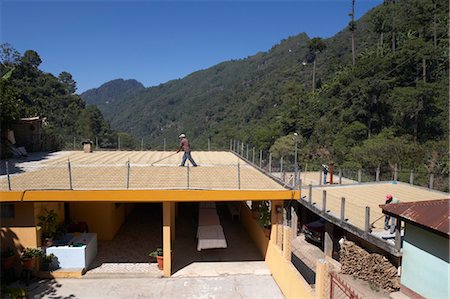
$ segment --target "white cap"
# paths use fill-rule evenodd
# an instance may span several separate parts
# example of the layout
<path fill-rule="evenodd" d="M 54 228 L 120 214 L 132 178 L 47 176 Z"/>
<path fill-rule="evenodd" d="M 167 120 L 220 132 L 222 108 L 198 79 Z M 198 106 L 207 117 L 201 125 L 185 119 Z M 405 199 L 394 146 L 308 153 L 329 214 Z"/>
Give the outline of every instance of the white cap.
<path fill-rule="evenodd" d="M 180 133 L 179 138 L 185 138 L 187 136 L 185 134 L 181 134 Z"/>

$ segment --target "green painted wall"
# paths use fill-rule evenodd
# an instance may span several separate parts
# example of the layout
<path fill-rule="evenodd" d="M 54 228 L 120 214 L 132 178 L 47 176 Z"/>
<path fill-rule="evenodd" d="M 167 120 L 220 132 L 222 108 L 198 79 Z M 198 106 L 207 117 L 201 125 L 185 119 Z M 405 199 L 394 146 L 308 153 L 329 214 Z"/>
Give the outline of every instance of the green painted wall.
<path fill-rule="evenodd" d="M 449 239 L 436 234 L 411 224 L 406 223 L 405 230 L 405 234 L 403 246 L 403 256 L 401 282 L 406 287 L 427 298 L 450 298 L 449 289 Z"/>

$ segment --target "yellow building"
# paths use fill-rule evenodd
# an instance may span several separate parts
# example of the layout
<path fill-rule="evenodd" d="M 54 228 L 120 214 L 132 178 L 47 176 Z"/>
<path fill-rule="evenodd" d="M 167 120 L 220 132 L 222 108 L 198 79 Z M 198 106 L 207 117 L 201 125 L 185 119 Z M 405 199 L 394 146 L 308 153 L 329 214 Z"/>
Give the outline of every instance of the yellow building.
<path fill-rule="evenodd" d="M 13 243 L 17 250 L 27 247 L 39 247 L 41 243 L 37 217 L 43 214 L 44 208 L 56 210 L 61 223 L 67 217 L 80 223 L 85 223 L 91 232 L 95 232 L 99 240 L 112 240 L 136 203 L 162 203 L 162 245 L 164 253 L 164 277 L 172 276 L 172 244 L 176 237 L 175 221 L 179 203 L 226 202 L 235 202 L 241 223 L 262 255 L 272 274 L 287 298 L 299 297 L 306 298 L 314 296 L 312 290 L 290 262 L 290 227 L 283 225 L 283 203 L 287 200 L 300 199 L 300 192 L 291 188 L 279 180 L 256 168 L 245 160 L 230 152 L 195 152 L 194 156 L 200 167 L 178 167 L 182 154 L 175 155 L 169 152 L 129 152 L 121 151 L 88 153 L 74 152 L 62 152 L 51 154 L 37 162 L 14 165 L 16 172 L 2 177 L 0 181 L 0 199 L 2 203 L 2 237 L 2 249 Z M 246 203 L 250 201 L 271 201 L 271 220 L 272 226 L 270 238 L 265 235 L 264 230 L 252 216 L 251 210 Z"/>

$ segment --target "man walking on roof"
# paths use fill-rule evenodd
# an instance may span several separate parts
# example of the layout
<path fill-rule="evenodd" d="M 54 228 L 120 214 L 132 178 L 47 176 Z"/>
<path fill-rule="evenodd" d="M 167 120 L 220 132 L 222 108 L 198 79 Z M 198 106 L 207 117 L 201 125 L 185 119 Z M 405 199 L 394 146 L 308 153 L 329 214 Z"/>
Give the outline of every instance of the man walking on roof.
<path fill-rule="evenodd" d="M 194 167 L 196 167 L 198 166 L 191 156 L 191 152 L 189 142 L 185 134 L 180 134 L 179 136 L 180 142 L 180 146 L 178 150 L 177 149 L 177 153 L 181 151 L 182 149 L 184 152 L 184 153 L 180 167 L 181 166 L 185 166 L 185 163 L 188 158 Z"/>

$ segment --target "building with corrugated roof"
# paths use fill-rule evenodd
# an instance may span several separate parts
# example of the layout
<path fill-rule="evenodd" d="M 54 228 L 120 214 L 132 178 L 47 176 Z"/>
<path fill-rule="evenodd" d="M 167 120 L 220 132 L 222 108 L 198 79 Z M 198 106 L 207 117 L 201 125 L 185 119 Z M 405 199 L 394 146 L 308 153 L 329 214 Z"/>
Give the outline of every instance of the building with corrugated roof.
<path fill-rule="evenodd" d="M 401 280 L 401 291 L 412 298 L 449 298 L 449 274 L 450 266 L 449 262 L 450 212 L 450 199 L 444 199 L 440 200 L 433 200 L 380 205 L 384 214 L 397 218 L 397 224 L 401 219 L 405 224 L 405 232 L 403 240 L 403 250 Z"/>

